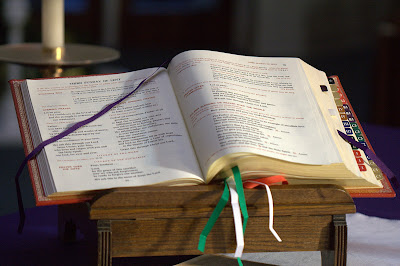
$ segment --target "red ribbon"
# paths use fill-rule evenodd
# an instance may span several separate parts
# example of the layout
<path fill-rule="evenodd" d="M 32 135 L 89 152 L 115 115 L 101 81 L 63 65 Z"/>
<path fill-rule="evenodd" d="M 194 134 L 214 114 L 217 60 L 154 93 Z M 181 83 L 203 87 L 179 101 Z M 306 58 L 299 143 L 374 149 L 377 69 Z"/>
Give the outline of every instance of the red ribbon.
<path fill-rule="evenodd" d="M 288 182 L 283 175 L 274 175 L 276 176 L 272 176 L 254 179 L 250 179 L 243 182 L 243 187 L 249 189 L 254 188 L 260 185 L 261 184 L 258 184 L 250 182 L 245 182 L 248 181 L 254 181 L 259 182 L 265 184 L 269 186 L 278 183 L 282 182 L 282 185 L 288 185 Z"/>

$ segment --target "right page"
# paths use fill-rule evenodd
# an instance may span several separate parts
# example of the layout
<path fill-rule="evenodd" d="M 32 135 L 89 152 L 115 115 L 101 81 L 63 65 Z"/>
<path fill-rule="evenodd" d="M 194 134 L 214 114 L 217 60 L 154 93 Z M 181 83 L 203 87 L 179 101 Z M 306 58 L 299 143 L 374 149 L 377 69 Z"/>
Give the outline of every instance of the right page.
<path fill-rule="evenodd" d="M 294 166 L 291 174 L 295 177 L 298 165 L 328 166 L 343 165 L 343 160 L 327 124 L 324 119 L 303 68 L 302 61 L 296 58 L 267 58 L 243 56 L 207 51 L 188 51 L 178 55 L 171 61 L 168 71 L 203 173 L 209 179 L 218 173 L 226 165 L 238 164 L 246 162 L 247 166 L 240 168 L 249 171 L 253 168 L 256 175 L 261 170 L 265 175 L 265 162 L 251 156 L 255 155 L 273 159 L 271 175 L 280 167 Z M 319 167 L 320 171 L 305 173 L 305 176 L 319 178 L 326 171 Z M 355 169 L 352 174 L 347 172 L 347 176 L 358 175 Z"/>

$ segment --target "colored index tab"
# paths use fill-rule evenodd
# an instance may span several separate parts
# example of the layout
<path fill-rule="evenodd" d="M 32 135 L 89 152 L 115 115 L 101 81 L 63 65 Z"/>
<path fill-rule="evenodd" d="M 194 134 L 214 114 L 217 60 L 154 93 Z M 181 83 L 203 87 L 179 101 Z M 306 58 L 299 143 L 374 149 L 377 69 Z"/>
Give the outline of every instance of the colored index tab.
<path fill-rule="evenodd" d="M 394 174 L 379 158 L 373 151 L 368 148 L 365 142 L 363 143 L 358 142 L 353 139 L 342 132 L 338 130 L 337 129 L 338 134 L 345 140 L 354 146 L 364 151 L 366 155 L 374 161 L 376 165 L 380 168 L 383 173 L 385 173 L 388 178 L 391 182 L 394 188 L 394 189 L 398 189 L 400 186 L 399 182 L 396 178 Z M 366 167 L 363 165 L 359 165 L 361 171 L 362 166 Z"/>
<path fill-rule="evenodd" d="M 332 84 L 330 86 L 332 92 L 337 92 L 338 90 L 336 85 Z"/>
<path fill-rule="evenodd" d="M 352 112 L 350 111 L 345 111 L 345 114 L 349 117 L 353 117 Z"/>
<path fill-rule="evenodd" d="M 338 106 L 337 108 L 340 114 L 345 114 L 345 108 L 344 110 L 343 106 Z"/>
<path fill-rule="evenodd" d="M 358 124 L 354 122 L 350 122 L 350 126 L 354 129 L 352 130 L 359 129 Z"/>
<path fill-rule="evenodd" d="M 366 141 L 365 140 L 363 136 L 357 135 L 356 134 L 357 141 L 362 142 Z"/>
<path fill-rule="evenodd" d="M 352 129 L 350 128 L 345 128 L 345 131 L 347 135 L 352 135 L 353 133 Z"/>
<path fill-rule="evenodd" d="M 340 99 L 340 95 L 337 91 L 334 91 L 332 92 L 334 99 Z"/>
<path fill-rule="evenodd" d="M 345 128 L 346 127 L 350 127 L 350 125 L 351 127 L 350 122 L 346 121 L 342 121 L 342 122 Z"/>
<path fill-rule="evenodd" d="M 335 99 L 335 104 L 338 106 L 343 106 L 343 104 L 341 100 L 339 99 Z"/>

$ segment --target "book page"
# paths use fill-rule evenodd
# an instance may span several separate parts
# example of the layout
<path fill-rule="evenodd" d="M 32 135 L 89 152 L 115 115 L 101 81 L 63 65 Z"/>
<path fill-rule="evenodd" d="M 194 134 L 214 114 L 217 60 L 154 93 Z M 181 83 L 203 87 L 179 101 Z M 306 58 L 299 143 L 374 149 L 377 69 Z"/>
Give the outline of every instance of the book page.
<path fill-rule="evenodd" d="M 354 155 L 351 146 L 347 142 L 343 140 L 337 132 L 339 130 L 345 133 L 345 129 L 338 111 L 337 106 L 333 100 L 332 102 L 332 93 L 330 90 L 330 85 L 328 81 L 324 72 L 316 70 L 316 69 L 301 60 L 301 64 L 309 81 L 311 89 L 313 90 L 313 93 L 320 107 L 318 111 L 322 112 L 322 114 L 325 119 L 327 126 L 331 128 L 330 132 L 331 132 L 333 141 L 334 141 L 340 155 L 349 170 L 353 172 L 354 174 L 359 176 L 363 174 L 360 171 L 357 163 L 354 159 Z M 328 89 L 328 91 L 322 91 L 319 85 L 325 85 Z M 376 183 L 376 179 L 373 175 L 372 181 Z M 367 159 L 365 156 L 364 158 L 366 161 Z"/>
<path fill-rule="evenodd" d="M 90 190 L 114 187 L 148 185 L 177 179 L 192 178 L 198 183 L 202 180 L 200 170 L 166 71 L 162 69 L 127 99 L 93 122 L 79 129 L 70 135 L 46 147 L 45 152 L 49 165 L 49 172 L 53 177 L 55 186 L 58 192 L 75 190 Z M 129 93 L 145 78 L 156 70 L 149 69 L 129 73 L 43 80 L 27 80 L 29 93 L 25 93 L 25 97 L 30 97 L 36 120 L 32 125 L 36 123 L 40 132 L 39 140 L 45 140 L 56 135 L 73 123 L 87 119 L 109 104 Z M 44 165 L 41 170 L 46 170 Z"/>
<path fill-rule="evenodd" d="M 206 51 L 189 51 L 177 55 L 172 61 L 168 69 L 170 77 L 198 158 L 204 174 L 212 163 L 217 159 L 227 154 L 236 153 L 252 153 L 296 163 L 321 165 L 341 162 L 339 155 L 321 115 L 314 111 L 319 108 L 313 96 L 299 59 L 293 58 L 264 58 L 233 55 L 222 53 Z"/>

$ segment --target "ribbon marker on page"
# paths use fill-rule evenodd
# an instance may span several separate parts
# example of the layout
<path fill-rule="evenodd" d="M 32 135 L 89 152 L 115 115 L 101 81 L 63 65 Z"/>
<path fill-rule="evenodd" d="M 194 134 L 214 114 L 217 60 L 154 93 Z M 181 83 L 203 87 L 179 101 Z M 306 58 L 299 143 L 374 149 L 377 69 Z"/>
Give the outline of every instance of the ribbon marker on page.
<path fill-rule="evenodd" d="M 202 252 L 204 252 L 207 237 L 218 218 L 220 214 L 224 208 L 229 199 L 229 195 L 230 195 L 228 186 L 225 180 L 224 183 L 224 190 L 218 203 L 210 217 L 206 225 L 200 235 L 200 236 L 198 244 L 198 250 Z"/>
<path fill-rule="evenodd" d="M 251 180 L 245 181 L 247 184 L 247 182 L 254 183 L 256 184 L 265 186 L 268 198 L 269 210 L 269 229 L 276 239 L 280 242 L 282 242 L 281 238 L 279 236 L 273 227 L 273 201 L 272 194 L 270 190 L 269 186 L 263 183 Z"/>
<path fill-rule="evenodd" d="M 249 216 L 247 210 L 247 208 L 245 198 L 243 184 L 240 172 L 238 166 L 232 167 L 232 169 L 236 186 L 236 188 L 239 198 L 239 203 L 243 217 L 243 233 L 244 233 L 246 229 L 247 223 Z"/>
<path fill-rule="evenodd" d="M 233 177 L 231 177 L 227 179 L 227 183 L 229 187 L 231 199 L 231 204 L 233 213 L 235 229 L 237 246 L 236 249 L 234 257 L 240 258 L 242 255 L 244 247 L 244 239 L 242 222 L 240 209 L 239 202 L 239 197 L 237 192 L 236 187 L 235 181 Z"/>
<path fill-rule="evenodd" d="M 145 83 L 158 73 L 158 72 L 163 66 L 167 64 L 168 60 L 161 65 L 151 74 L 145 78 L 130 92 L 121 98 L 107 105 L 97 113 L 90 117 L 84 120 L 79 121 L 73 124 L 69 127 L 60 133 L 42 142 L 31 151 L 25 158 L 20 165 L 14 178 L 16 186 L 18 205 L 20 217 L 18 228 L 18 233 L 21 234 L 24 226 L 25 220 L 25 213 L 23 204 L 22 195 L 19 182 L 19 178 L 26 164 L 40 152 L 44 148 L 48 145 L 53 143 L 67 136 L 75 131 L 80 128 L 94 121 L 105 114 L 117 105 L 133 94 Z"/>

